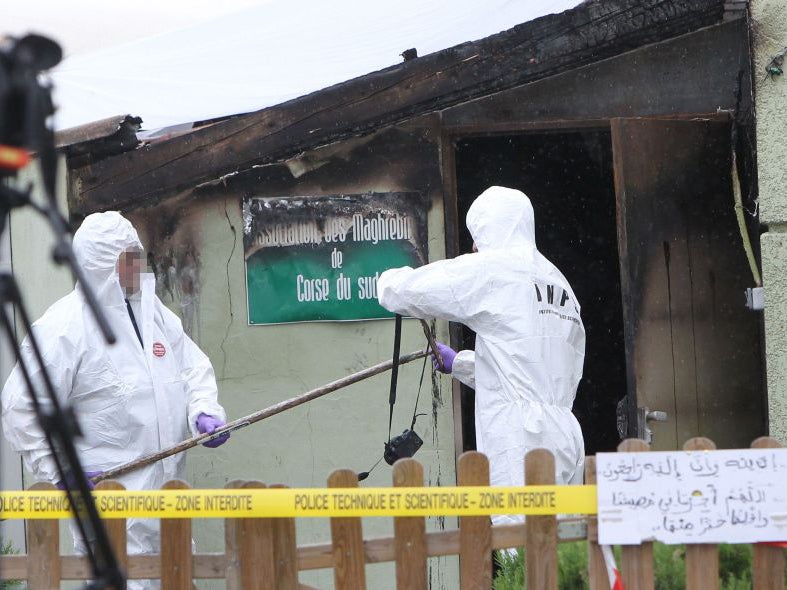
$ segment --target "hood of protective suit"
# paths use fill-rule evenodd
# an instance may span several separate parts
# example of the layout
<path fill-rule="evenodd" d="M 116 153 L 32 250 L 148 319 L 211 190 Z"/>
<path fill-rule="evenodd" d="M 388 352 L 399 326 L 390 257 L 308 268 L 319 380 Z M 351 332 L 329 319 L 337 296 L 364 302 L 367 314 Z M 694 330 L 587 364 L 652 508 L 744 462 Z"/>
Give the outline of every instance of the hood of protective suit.
<path fill-rule="evenodd" d="M 466 224 L 479 252 L 486 250 L 509 248 L 535 248 L 535 232 L 533 207 L 528 197 L 522 191 L 493 185 L 476 198 L 468 210 Z"/>
<path fill-rule="evenodd" d="M 115 212 L 89 215 L 74 236 L 73 244 L 77 259 L 97 295 L 105 317 L 118 340 L 113 346 L 106 345 L 81 292 L 82 285 L 52 305 L 33 327 L 41 348 L 43 363 L 35 363 L 29 336 L 23 341 L 21 354 L 31 371 L 30 377 L 37 392 L 43 390 L 43 367 L 49 373 L 57 397 L 74 411 L 83 433 L 73 442 L 85 471 L 104 471 L 172 446 L 197 433 L 197 418 L 202 413 L 224 420 L 227 415 L 217 401 L 217 386 L 210 360 L 184 332 L 180 319 L 156 297 L 154 276 L 143 272 L 138 298 L 132 298 L 127 309 L 115 266 L 119 255 L 127 249 L 142 248 L 136 230 L 120 215 Z M 37 480 L 54 482 L 61 479 L 34 410 L 24 376 L 17 363 L 0 395 L 2 431 L 12 448 L 22 453 L 25 463 Z M 184 477 L 185 457 L 182 453 L 154 463 L 117 478 L 129 490 L 158 489 L 167 481 Z M 130 554 L 160 552 L 157 519 L 129 519 L 126 528 L 127 548 Z M 85 551 L 80 541 L 76 549 Z"/>
<path fill-rule="evenodd" d="M 117 212 L 94 213 L 86 217 L 79 229 L 74 233 L 73 248 L 78 262 L 86 274 L 97 294 L 105 303 L 109 303 L 115 293 L 122 296 L 117 270 L 117 262 L 121 253 L 130 249 L 143 250 L 138 234 L 130 222 Z"/>

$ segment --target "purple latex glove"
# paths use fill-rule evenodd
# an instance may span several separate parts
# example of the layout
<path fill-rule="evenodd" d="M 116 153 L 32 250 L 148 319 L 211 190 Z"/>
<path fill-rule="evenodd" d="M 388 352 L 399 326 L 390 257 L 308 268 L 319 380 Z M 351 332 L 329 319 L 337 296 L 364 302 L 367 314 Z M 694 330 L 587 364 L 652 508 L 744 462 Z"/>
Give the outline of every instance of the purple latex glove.
<path fill-rule="evenodd" d="M 442 358 L 444 368 L 441 370 L 438 365 L 437 358 L 433 355 L 432 359 L 434 368 L 436 370 L 447 374 L 451 374 L 454 360 L 457 354 L 452 348 L 440 342 L 437 342 L 437 348 L 439 353 Z"/>
<path fill-rule="evenodd" d="M 87 481 L 89 489 L 94 490 L 95 484 L 91 480 L 92 478 L 102 474 L 104 471 L 86 471 L 85 474 Z M 65 490 L 66 487 L 63 481 L 59 481 L 54 485 L 60 490 Z"/>
<path fill-rule="evenodd" d="M 226 422 L 213 416 L 202 413 L 197 418 L 196 425 L 198 432 L 202 434 L 211 434 L 217 429 L 224 426 Z M 211 448 L 215 448 L 225 443 L 229 438 L 231 434 L 227 433 L 213 440 L 203 443 L 203 446 Z"/>

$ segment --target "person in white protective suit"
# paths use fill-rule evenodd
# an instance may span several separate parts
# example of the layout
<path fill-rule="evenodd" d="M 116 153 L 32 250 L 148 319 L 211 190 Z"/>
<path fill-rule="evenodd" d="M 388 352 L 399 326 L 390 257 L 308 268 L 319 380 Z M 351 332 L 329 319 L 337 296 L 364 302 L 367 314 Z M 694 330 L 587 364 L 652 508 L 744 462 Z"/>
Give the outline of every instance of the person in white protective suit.
<path fill-rule="evenodd" d="M 458 353 L 440 343 L 446 372 L 475 390 L 475 416 L 477 449 L 489 458 L 492 486 L 524 486 L 524 459 L 526 452 L 535 448 L 547 448 L 555 454 L 557 484 L 582 483 L 585 447 L 579 423 L 571 412 L 583 368 L 586 339 L 579 304 L 565 276 L 536 249 L 533 208 L 527 196 L 518 190 L 491 186 L 473 202 L 467 214 L 466 224 L 474 241 L 474 252 L 453 259 L 437 261 L 415 269 L 407 267 L 388 270 L 378 278 L 379 303 L 390 311 L 419 318 L 436 318 L 463 323 L 476 333 L 475 351 L 465 350 Z M 500 515 L 492 518 L 495 524 L 518 522 L 521 518 Z"/>
<path fill-rule="evenodd" d="M 211 432 L 225 423 L 225 412 L 217 400 L 217 386 L 210 360 L 183 331 L 180 320 L 156 297 L 154 276 L 142 272 L 142 245 L 132 224 L 115 211 L 88 215 L 73 238 L 75 255 L 97 295 L 98 301 L 118 339 L 115 345 L 106 344 L 79 287 L 52 305 L 32 327 L 43 353 L 58 398 L 74 407 L 83 435 L 74 442 L 84 470 L 93 475 L 170 446 L 198 433 Z M 13 370 L 1 394 L 3 432 L 13 448 L 21 452 L 29 470 L 38 480 L 60 483 L 56 465 L 37 422 L 18 364 Z M 185 456 L 181 453 L 117 478 L 128 490 L 157 489 L 166 481 L 183 477 Z M 159 521 L 154 519 L 127 519 L 128 553 L 159 553 Z M 129 581 L 129 589 L 153 588 L 159 585 L 150 581 Z M 31 362 L 32 354 L 27 337 L 22 346 L 24 357 Z M 42 391 L 40 371 L 33 374 L 38 390 Z M 216 447 L 227 439 L 223 436 L 208 444 Z M 84 551 L 75 535 L 76 551 Z"/>

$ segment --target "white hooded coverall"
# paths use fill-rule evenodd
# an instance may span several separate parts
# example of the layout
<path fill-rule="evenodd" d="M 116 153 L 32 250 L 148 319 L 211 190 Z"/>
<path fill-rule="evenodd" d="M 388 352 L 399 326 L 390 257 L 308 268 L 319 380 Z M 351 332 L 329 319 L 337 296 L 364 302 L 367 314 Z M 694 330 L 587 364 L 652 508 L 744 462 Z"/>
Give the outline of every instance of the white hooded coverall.
<path fill-rule="evenodd" d="M 378 289 L 380 305 L 393 312 L 419 318 L 439 318 L 464 324 L 476 333 L 475 351 L 459 351 L 453 363 L 452 375 L 475 390 L 475 416 L 477 449 L 489 458 L 492 486 L 524 486 L 524 456 L 530 449 L 547 448 L 555 455 L 557 484 L 582 483 L 585 447 L 580 427 L 571 410 L 584 365 L 585 335 L 578 302 L 565 276 L 536 249 L 533 208 L 527 196 L 516 190 L 493 186 L 482 193 L 469 208 L 466 222 L 479 252 L 434 262 L 416 269 L 407 267 L 388 270 L 379 277 Z M 497 516 L 492 519 L 497 525 L 522 520 L 514 516 Z"/>
<path fill-rule="evenodd" d="M 127 249 L 143 249 L 133 225 L 115 211 L 89 215 L 74 236 L 73 247 L 78 260 L 94 290 L 118 341 L 113 347 L 106 344 L 79 287 L 52 305 L 33 326 L 58 398 L 74 407 L 83 435 L 74 442 L 85 471 L 105 471 L 181 441 L 197 432 L 195 423 L 200 412 L 224 419 L 226 414 L 217 401 L 217 386 L 210 360 L 183 331 L 180 320 L 156 297 L 154 276 L 143 273 L 140 292 L 130 297 L 144 345 L 143 350 L 127 310 L 116 267 L 119 255 Z M 13 448 L 21 452 L 27 467 L 39 481 L 57 482 L 60 478 L 34 413 L 30 397 L 17 364 L 2 391 L 2 419 L 4 434 Z M 128 490 L 157 489 L 166 481 L 183 477 L 185 456 L 179 454 L 117 478 Z M 133 554 L 159 552 L 159 520 L 150 519 L 128 519 L 128 553 Z M 36 367 L 32 377 L 42 400 L 45 396 L 41 378 L 27 337 L 21 346 L 29 367 Z M 151 586 L 129 581 L 129 588 L 142 588 Z"/>

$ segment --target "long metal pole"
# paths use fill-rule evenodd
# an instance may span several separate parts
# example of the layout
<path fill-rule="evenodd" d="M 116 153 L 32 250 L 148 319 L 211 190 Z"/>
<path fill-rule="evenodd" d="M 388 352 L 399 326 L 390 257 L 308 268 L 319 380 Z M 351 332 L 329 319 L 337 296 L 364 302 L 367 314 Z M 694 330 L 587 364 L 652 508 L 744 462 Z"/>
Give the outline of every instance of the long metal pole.
<path fill-rule="evenodd" d="M 203 434 L 186 440 L 171 447 L 145 456 L 100 474 L 91 480 L 95 483 L 128 473 L 222 436 L 228 433 L 245 427 L 323 396 L 330 393 L 391 369 L 392 365 L 392 359 L 378 364 L 276 404 L 254 413 L 228 423 L 220 429 L 211 434 Z M 400 366 L 424 357 L 431 353 L 428 349 L 401 356 L 399 360 Z"/>

